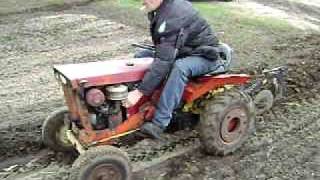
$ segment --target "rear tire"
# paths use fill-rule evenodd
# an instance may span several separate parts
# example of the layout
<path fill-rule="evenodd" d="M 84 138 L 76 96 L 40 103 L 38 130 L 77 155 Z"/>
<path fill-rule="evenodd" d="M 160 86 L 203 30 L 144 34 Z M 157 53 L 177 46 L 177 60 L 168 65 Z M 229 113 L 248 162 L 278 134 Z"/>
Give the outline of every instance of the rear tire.
<path fill-rule="evenodd" d="M 59 109 L 50 114 L 44 122 L 42 126 L 42 137 L 43 143 L 53 150 L 60 152 L 74 152 L 75 150 L 73 146 L 70 141 L 68 141 L 66 134 L 68 128 L 65 124 L 64 122 L 68 116 L 69 111 L 68 111 L 67 107 L 63 107 Z"/>
<path fill-rule="evenodd" d="M 200 139 L 202 143 L 204 149 L 207 154 L 214 155 L 226 155 L 233 152 L 239 148 L 245 141 L 248 137 L 254 130 L 255 117 L 254 106 L 250 97 L 242 92 L 233 90 L 235 91 L 228 91 L 222 94 L 216 96 L 208 102 L 200 116 L 199 126 L 200 130 Z"/>
<path fill-rule="evenodd" d="M 77 160 L 73 163 L 70 175 L 68 180 L 98 180 L 102 179 L 115 180 L 131 180 L 132 178 L 131 165 L 130 167 L 129 159 L 126 153 L 115 147 L 107 145 L 108 146 L 100 146 L 94 147 L 90 149 L 84 153 L 79 156 Z"/>

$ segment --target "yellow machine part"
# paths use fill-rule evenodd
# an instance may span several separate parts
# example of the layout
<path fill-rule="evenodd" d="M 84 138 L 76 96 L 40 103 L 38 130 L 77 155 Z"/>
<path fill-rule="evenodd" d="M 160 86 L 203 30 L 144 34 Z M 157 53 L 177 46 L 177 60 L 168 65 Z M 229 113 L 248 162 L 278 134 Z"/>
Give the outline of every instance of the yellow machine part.
<path fill-rule="evenodd" d="M 224 92 L 233 88 L 235 86 L 233 85 L 224 85 L 226 86 L 213 90 L 210 91 L 201 98 L 198 99 L 192 102 L 184 104 L 183 108 L 182 109 L 183 112 L 190 112 L 194 114 L 200 114 L 202 107 L 206 104 L 206 100 L 213 98 L 216 95 Z"/>

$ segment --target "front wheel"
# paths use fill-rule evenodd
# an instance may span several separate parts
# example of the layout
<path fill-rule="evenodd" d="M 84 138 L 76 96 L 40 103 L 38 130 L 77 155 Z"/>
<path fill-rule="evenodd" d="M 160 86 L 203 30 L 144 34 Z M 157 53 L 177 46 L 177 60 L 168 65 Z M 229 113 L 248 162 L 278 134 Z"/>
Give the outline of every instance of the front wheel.
<path fill-rule="evenodd" d="M 255 117 L 254 106 L 250 97 L 239 91 L 228 91 L 222 94 L 216 96 L 207 103 L 203 111 L 200 115 L 200 120 L 199 124 L 200 132 L 200 139 L 204 148 L 205 152 L 212 155 L 225 155 L 233 152 L 239 148 L 254 130 Z"/>
<path fill-rule="evenodd" d="M 126 153 L 122 151 L 118 148 L 111 146 L 108 145 L 104 146 L 99 146 L 91 148 L 79 156 L 77 160 L 73 164 L 71 172 L 68 180 L 131 180 L 132 176 L 131 167 L 129 163 L 129 159 Z"/>
<path fill-rule="evenodd" d="M 60 152 L 74 152 L 74 148 L 70 141 L 67 138 L 67 133 L 66 135 L 68 128 L 66 124 L 65 126 L 65 120 L 68 120 L 68 116 L 69 112 L 66 106 L 61 108 L 51 114 L 48 117 L 44 122 L 42 126 L 42 137 L 43 143 L 53 150 Z"/>

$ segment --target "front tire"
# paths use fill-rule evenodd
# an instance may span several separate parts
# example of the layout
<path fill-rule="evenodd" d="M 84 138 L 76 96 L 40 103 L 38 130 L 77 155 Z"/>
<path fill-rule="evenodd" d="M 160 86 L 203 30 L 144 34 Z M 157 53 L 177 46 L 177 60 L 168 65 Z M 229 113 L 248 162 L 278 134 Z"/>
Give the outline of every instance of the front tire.
<path fill-rule="evenodd" d="M 70 141 L 67 138 L 67 137 L 66 133 L 68 129 L 67 125 L 65 125 L 65 120 L 67 120 L 69 112 L 67 108 L 68 107 L 62 107 L 48 116 L 48 117 L 44 122 L 42 126 L 42 137 L 43 143 L 53 150 L 60 152 L 74 152 L 74 148 Z"/>
<path fill-rule="evenodd" d="M 200 115 L 200 120 L 199 124 L 200 132 L 200 139 L 206 153 L 212 155 L 226 155 L 233 152 L 239 148 L 245 141 L 248 137 L 254 130 L 255 117 L 254 106 L 250 97 L 242 92 L 233 90 L 235 91 L 228 91 L 222 94 L 217 95 L 207 103 L 203 111 Z"/>
<path fill-rule="evenodd" d="M 107 145 L 105 146 L 99 146 L 91 148 L 84 153 L 80 155 L 76 161 L 73 164 L 69 178 L 69 180 L 99 180 L 103 179 L 114 180 L 131 180 L 132 178 L 131 165 L 130 167 L 129 159 L 126 153 L 122 151 L 118 148 L 111 146 Z"/>

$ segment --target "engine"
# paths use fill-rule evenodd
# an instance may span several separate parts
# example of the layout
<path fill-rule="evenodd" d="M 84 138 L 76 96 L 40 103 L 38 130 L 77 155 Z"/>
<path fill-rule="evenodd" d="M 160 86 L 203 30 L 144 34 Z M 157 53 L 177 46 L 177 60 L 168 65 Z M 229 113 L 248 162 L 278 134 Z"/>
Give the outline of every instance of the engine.
<path fill-rule="evenodd" d="M 125 113 L 121 105 L 121 101 L 126 99 L 128 95 L 128 87 L 124 85 L 121 84 L 117 85 L 113 85 L 101 88 L 92 88 L 87 90 L 85 95 L 85 99 L 89 109 L 90 114 L 91 123 L 95 130 L 100 130 L 108 128 L 112 129 L 118 126 L 125 118 Z"/>

